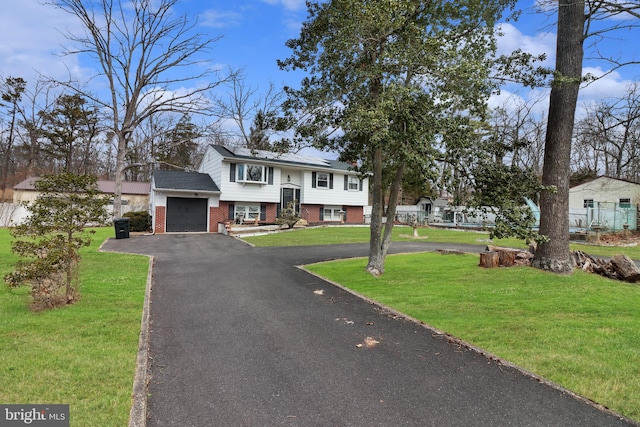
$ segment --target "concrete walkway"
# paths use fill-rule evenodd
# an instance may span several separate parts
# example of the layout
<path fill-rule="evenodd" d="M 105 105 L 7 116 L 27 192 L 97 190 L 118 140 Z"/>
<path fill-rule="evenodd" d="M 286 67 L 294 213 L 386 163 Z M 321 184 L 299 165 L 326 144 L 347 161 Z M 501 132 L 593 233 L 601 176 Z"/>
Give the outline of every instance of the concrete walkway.
<path fill-rule="evenodd" d="M 323 260 L 366 255 L 368 245 L 278 248 L 253 248 L 233 238 L 216 234 L 170 234 L 107 241 L 104 250 L 146 254 L 155 257 L 150 315 L 150 371 L 147 414 L 149 426 L 451 426 L 611 426 L 634 425 L 629 421 L 601 410 L 561 388 L 553 386 L 465 346 L 460 343 L 302 271 L 294 266 Z M 421 242 L 403 244 L 393 243 L 393 252 L 421 251 L 455 247 Z M 482 246 L 465 246 L 458 249 L 481 252 Z"/>

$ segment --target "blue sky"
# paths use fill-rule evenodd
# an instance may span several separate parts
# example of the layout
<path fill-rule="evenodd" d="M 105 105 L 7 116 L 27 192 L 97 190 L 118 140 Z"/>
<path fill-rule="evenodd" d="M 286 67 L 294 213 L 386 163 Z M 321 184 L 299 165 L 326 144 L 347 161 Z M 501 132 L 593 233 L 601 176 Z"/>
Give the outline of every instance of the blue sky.
<path fill-rule="evenodd" d="M 240 0 L 228 1 L 179 0 L 177 7 L 192 16 L 198 16 L 200 31 L 221 39 L 214 44 L 211 61 L 219 68 L 243 68 L 249 86 L 265 91 L 270 81 L 278 87 L 285 84 L 296 85 L 302 76 L 278 70 L 275 60 L 286 58 L 290 53 L 284 44 L 288 39 L 297 37 L 302 23 L 306 18 L 305 0 Z M 79 76 L 92 74 L 92 64 L 75 57 L 60 57 L 61 45 L 68 43 L 58 30 L 78 30 L 77 24 L 73 17 L 47 5 L 43 5 L 41 0 L 0 0 L 0 77 L 19 76 L 34 82 L 39 71 L 57 78 L 64 78 L 69 72 Z M 536 53 L 548 54 L 547 65 L 553 66 L 555 45 L 555 17 L 533 12 L 534 0 L 522 0 L 519 5 L 524 11 L 519 22 L 503 25 L 504 36 L 499 43 L 499 51 L 503 53 L 519 48 Z M 640 68 L 629 68 L 612 74 L 582 90 L 582 102 L 589 102 L 607 96 L 623 95 L 625 86 L 640 78 Z M 609 40 L 603 48 L 613 56 L 635 55 L 638 50 L 635 44 L 639 34 L 621 33 L 621 40 Z M 546 91 L 541 89 L 533 92 L 516 91 L 514 87 L 507 87 L 500 95 L 492 98 L 491 105 L 499 105 L 513 96 L 525 98 L 546 95 Z M 584 71 L 600 74 L 608 70 L 608 64 L 587 62 Z M 539 104 L 541 112 L 547 108 L 544 101 Z"/>

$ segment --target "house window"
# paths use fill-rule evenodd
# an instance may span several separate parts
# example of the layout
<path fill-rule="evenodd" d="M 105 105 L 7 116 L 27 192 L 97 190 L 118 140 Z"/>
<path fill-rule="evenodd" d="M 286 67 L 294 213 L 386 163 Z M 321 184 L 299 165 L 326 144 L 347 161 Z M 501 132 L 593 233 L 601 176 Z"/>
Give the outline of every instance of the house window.
<path fill-rule="evenodd" d="M 351 191 L 358 191 L 359 189 L 359 181 L 358 177 L 354 176 L 349 176 L 348 179 L 348 190 Z"/>
<path fill-rule="evenodd" d="M 267 171 L 265 166 L 249 164 L 238 164 L 236 168 L 237 177 L 237 181 L 240 182 L 258 183 L 267 184 Z"/>
<path fill-rule="evenodd" d="M 323 211 L 323 221 L 340 221 L 344 218 L 342 216 L 344 213 L 341 206 L 324 206 Z"/>
<path fill-rule="evenodd" d="M 622 208 L 630 208 L 631 206 L 631 199 L 629 198 L 620 198 L 619 201 L 619 207 Z"/>
<path fill-rule="evenodd" d="M 583 202 L 583 207 L 586 208 L 593 208 L 594 206 L 594 200 L 592 199 L 584 199 Z"/>
<path fill-rule="evenodd" d="M 320 173 L 320 172 L 316 174 L 316 187 L 319 188 L 329 188 L 329 174 L 327 173 Z"/>
<path fill-rule="evenodd" d="M 260 218 L 260 205 L 235 205 L 235 218 L 242 220 L 253 220 Z"/>

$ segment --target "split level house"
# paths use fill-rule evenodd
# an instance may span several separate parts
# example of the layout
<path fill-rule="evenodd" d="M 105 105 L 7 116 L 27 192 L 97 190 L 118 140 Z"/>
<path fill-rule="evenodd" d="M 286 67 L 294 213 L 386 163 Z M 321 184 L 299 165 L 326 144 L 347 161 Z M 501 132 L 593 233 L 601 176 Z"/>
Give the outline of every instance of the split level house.
<path fill-rule="evenodd" d="M 225 222 L 274 224 L 282 208 L 292 203 L 301 218 L 312 224 L 348 223 L 361 224 L 364 220 L 364 210 L 368 203 L 368 178 L 361 179 L 349 163 L 290 153 L 283 154 L 243 148 L 230 148 L 219 145 L 208 145 L 198 172 L 154 171 L 151 186 L 151 209 L 154 232 L 218 232 Z"/>

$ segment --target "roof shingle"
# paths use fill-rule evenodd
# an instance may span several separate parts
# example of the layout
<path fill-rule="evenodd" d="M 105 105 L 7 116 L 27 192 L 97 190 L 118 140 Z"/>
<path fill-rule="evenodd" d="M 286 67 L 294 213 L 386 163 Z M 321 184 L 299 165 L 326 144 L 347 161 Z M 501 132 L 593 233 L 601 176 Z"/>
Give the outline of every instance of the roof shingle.
<path fill-rule="evenodd" d="M 196 191 L 219 192 L 219 189 L 212 179 L 210 175 L 202 173 L 177 171 L 157 170 L 153 170 L 153 179 L 155 183 L 155 188 L 161 189 L 180 190 Z"/>

